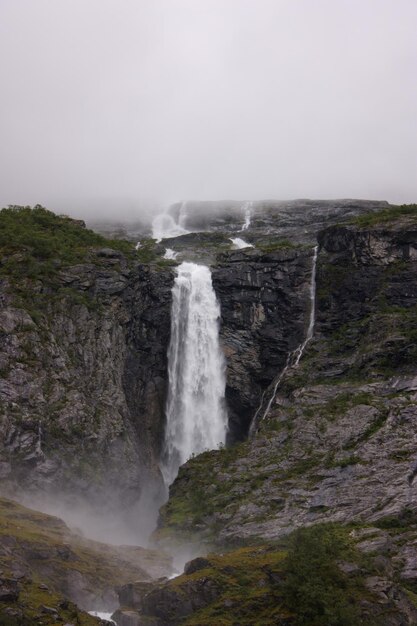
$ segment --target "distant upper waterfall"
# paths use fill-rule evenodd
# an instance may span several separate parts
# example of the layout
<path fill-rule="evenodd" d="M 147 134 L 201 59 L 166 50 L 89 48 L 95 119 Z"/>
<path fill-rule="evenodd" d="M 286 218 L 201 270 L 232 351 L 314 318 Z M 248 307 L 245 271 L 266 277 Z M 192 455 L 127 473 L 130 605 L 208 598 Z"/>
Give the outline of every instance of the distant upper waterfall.
<path fill-rule="evenodd" d="M 211 273 L 208 267 L 192 263 L 184 262 L 177 269 L 177 274 L 172 291 L 171 334 L 168 357 L 169 388 L 166 413 L 165 447 L 162 466 L 165 481 L 168 485 L 175 479 L 179 466 L 194 454 L 198 454 L 207 449 L 213 449 L 225 442 L 227 427 L 227 415 L 225 407 L 225 362 L 219 343 L 219 321 L 220 309 L 212 284 Z"/>
<path fill-rule="evenodd" d="M 246 202 L 243 206 L 243 210 L 245 219 L 244 223 L 241 229 L 242 231 L 248 229 L 251 223 L 252 210 L 253 204 L 252 202 Z"/>
<path fill-rule="evenodd" d="M 156 239 L 157 243 L 161 242 L 163 239 L 175 237 L 190 233 L 184 226 L 187 218 L 186 209 L 187 211 L 187 203 L 183 202 L 180 207 L 179 211 L 178 222 L 176 222 L 170 213 L 166 212 L 156 215 L 152 223 L 152 238 Z"/>

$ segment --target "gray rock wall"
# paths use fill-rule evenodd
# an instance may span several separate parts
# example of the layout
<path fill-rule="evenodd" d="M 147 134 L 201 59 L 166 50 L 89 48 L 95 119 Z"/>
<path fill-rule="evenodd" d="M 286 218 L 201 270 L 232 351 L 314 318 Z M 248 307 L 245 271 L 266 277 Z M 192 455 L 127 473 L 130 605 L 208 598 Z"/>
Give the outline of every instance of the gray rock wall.
<path fill-rule="evenodd" d="M 0 468 L 3 491 L 37 493 L 82 494 L 86 499 L 110 507 L 131 506 L 140 498 L 145 484 L 152 484 L 157 493 L 161 480 L 157 464 L 163 429 L 164 405 L 166 390 L 166 354 L 169 338 L 172 271 L 143 265 L 128 268 L 123 258 L 117 253 L 103 252 L 99 265 L 92 263 L 69 268 L 59 275 L 59 283 L 54 290 L 39 280 L 29 298 L 19 305 L 19 297 L 4 280 L 0 287 L 0 366 L 2 375 L 0 383 Z"/>
<path fill-rule="evenodd" d="M 226 395 L 228 404 L 230 427 L 230 441 L 246 438 L 250 421 L 260 402 L 262 392 L 282 370 L 286 363 L 288 353 L 296 348 L 303 340 L 308 326 L 310 305 L 309 292 L 312 267 L 312 248 L 290 248 L 268 253 L 252 250 L 221 255 L 219 263 L 213 267 L 213 284 L 221 305 L 221 338 L 227 359 L 227 384 Z"/>
<path fill-rule="evenodd" d="M 317 312 L 315 334 L 297 368 L 289 369 L 280 384 L 269 413 L 252 439 L 230 450 L 210 452 L 185 464 L 170 491 L 170 500 L 162 512 L 160 525 L 166 535 L 187 533 L 221 545 L 247 541 L 276 539 L 296 527 L 325 521 L 392 524 L 416 529 L 416 435 L 415 422 L 417 415 L 417 278 L 415 252 L 417 237 L 416 227 L 405 219 L 391 226 L 360 229 L 352 226 L 332 228 L 321 233 L 317 273 Z M 189 500 L 188 493 L 205 493 L 203 504 Z M 172 517 L 171 512 L 185 511 L 183 519 Z"/>

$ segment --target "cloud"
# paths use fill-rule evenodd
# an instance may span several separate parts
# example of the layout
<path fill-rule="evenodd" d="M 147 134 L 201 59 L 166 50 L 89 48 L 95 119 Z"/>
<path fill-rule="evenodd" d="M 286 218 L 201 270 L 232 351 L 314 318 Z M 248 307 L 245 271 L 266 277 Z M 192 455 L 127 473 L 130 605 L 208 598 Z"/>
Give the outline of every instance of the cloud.
<path fill-rule="evenodd" d="M 403 202 L 416 200 L 417 126 L 417 52 L 414 28 L 417 21 L 417 2 L 409 0 L 164 0 L 2 0 L 0 7 L 0 203 L 39 203 L 71 212 L 94 213 L 140 211 L 180 199 L 335 197 L 364 197 Z"/>

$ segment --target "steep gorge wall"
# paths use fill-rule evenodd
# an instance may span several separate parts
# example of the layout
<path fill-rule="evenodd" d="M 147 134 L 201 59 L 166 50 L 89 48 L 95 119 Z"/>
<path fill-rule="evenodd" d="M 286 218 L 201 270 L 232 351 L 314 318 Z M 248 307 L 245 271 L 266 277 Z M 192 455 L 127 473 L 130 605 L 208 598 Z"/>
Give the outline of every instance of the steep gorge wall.
<path fill-rule="evenodd" d="M 297 527 L 325 521 L 392 524 L 410 529 L 410 547 L 400 549 L 408 569 L 413 568 L 411 554 L 416 542 L 417 515 L 415 502 L 416 448 L 415 428 L 417 379 L 417 294 L 416 265 L 417 233 L 414 220 L 405 218 L 388 225 L 363 228 L 353 226 L 329 228 L 319 234 L 320 249 L 317 268 L 317 312 L 315 333 L 297 369 L 287 371 L 270 411 L 254 438 L 229 450 L 211 452 L 189 462 L 181 469 L 161 518 L 161 536 L 186 533 L 220 545 L 247 541 L 276 539 Z M 410 577 L 417 582 L 417 575 L 408 572 Z M 196 495 L 205 493 L 203 502 Z"/>
<path fill-rule="evenodd" d="M 92 262 L 70 267 L 58 274 L 59 284 L 52 290 L 41 280 L 32 283 L 24 301 L 11 289 L 6 280 L 2 280 L 0 294 L 1 301 L 0 324 L 1 341 L 0 422 L 1 426 L 0 461 L 2 488 L 12 494 L 23 490 L 35 493 L 76 493 L 91 501 L 117 508 L 119 504 L 130 505 L 139 499 L 145 484 L 161 485 L 161 479 L 157 465 L 163 425 L 166 388 L 166 352 L 169 339 L 170 293 L 173 277 L 172 269 L 138 264 L 128 266 L 123 255 L 113 250 L 99 250 Z"/>
<path fill-rule="evenodd" d="M 69 267 L 58 273 L 58 284 L 52 289 L 45 280 L 28 283 L 24 301 L 2 280 L 0 323 L 2 341 L 1 361 L 2 379 L 0 383 L 2 438 L 0 444 L 0 466 L 3 490 L 10 494 L 22 490 L 37 493 L 81 494 L 88 500 L 110 508 L 129 507 L 138 502 L 145 486 L 156 495 L 162 488 L 158 462 L 163 441 L 167 384 L 167 350 L 170 332 L 171 291 L 174 274 L 172 267 L 155 264 L 128 264 L 121 253 L 105 249 L 96 251 L 90 262 Z M 268 253 L 252 250 L 220 255 L 212 270 L 213 284 L 221 305 L 221 338 L 227 361 L 227 400 L 230 422 L 229 441 L 244 439 L 263 390 L 285 365 L 286 357 L 304 338 L 308 316 L 312 250 L 308 248 L 286 248 Z"/>
<path fill-rule="evenodd" d="M 1 285 L 0 333 L 2 338 L 0 387 L 2 439 L 0 443 L 0 468 L 3 489 L 10 494 L 23 489 L 36 493 L 47 492 L 76 493 L 108 507 L 130 507 L 139 501 L 147 484 L 154 495 L 163 488 L 158 467 L 164 429 L 164 414 L 167 386 L 167 352 L 170 330 L 171 291 L 175 269 L 159 260 L 147 264 L 129 261 L 116 250 L 93 250 L 88 261 L 57 272 L 59 283 L 52 288 L 47 281 L 31 280 L 23 300 L 21 290 L 13 292 L 3 277 Z M 411 368 L 414 356 L 413 340 L 404 335 L 405 320 L 412 324 L 415 301 L 415 228 L 402 225 L 397 228 L 367 230 L 333 227 L 321 232 L 317 280 L 317 306 L 316 336 L 298 371 L 289 373 L 277 402 L 293 402 L 293 391 L 304 384 L 308 363 L 321 381 L 338 382 L 346 375 L 384 376 L 405 359 Z M 220 252 L 212 266 L 213 284 L 221 305 L 221 339 L 227 358 L 227 399 L 230 421 L 229 444 L 244 439 L 263 393 L 285 367 L 287 355 L 304 340 L 309 320 L 313 247 L 274 243 L 268 252 L 264 244 L 254 249 Z M 371 337 L 390 324 L 394 325 L 378 349 Z M 323 357 L 327 342 L 340 345 L 340 357 L 335 348 Z M 375 324 L 372 319 L 375 312 L 384 313 Z M 379 374 L 376 369 L 385 360 L 385 371 Z M 314 358 L 320 341 L 320 358 Z M 362 350 L 368 340 L 369 350 Z"/>
<path fill-rule="evenodd" d="M 304 339 L 308 322 L 310 302 L 309 297 L 309 287 L 312 268 L 312 247 L 290 247 L 268 253 L 249 249 L 221 255 L 212 270 L 214 287 L 221 305 L 221 322 L 220 333 L 226 356 L 227 366 L 227 378 L 226 397 L 229 411 L 230 441 L 242 440 L 246 437 L 250 422 L 260 402 L 263 391 L 285 366 L 288 352 L 294 350 Z"/>

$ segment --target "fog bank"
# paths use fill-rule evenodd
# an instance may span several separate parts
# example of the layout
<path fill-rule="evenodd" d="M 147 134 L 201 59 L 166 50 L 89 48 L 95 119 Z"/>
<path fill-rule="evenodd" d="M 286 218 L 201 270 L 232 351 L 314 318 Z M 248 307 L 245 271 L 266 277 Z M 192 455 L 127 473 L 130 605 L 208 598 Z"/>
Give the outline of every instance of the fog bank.
<path fill-rule="evenodd" d="M 2 87 L 0 106 L 0 205 L 40 203 L 53 209 L 79 216 L 127 217 L 161 210 L 170 203 L 179 200 L 344 197 L 385 199 L 392 202 L 412 202 L 417 198 L 415 167 L 417 160 L 417 100 L 415 31 L 417 4 L 414 0 L 235 0 L 93 0 L 2 0 L 0 7 L 0 79 Z"/>

